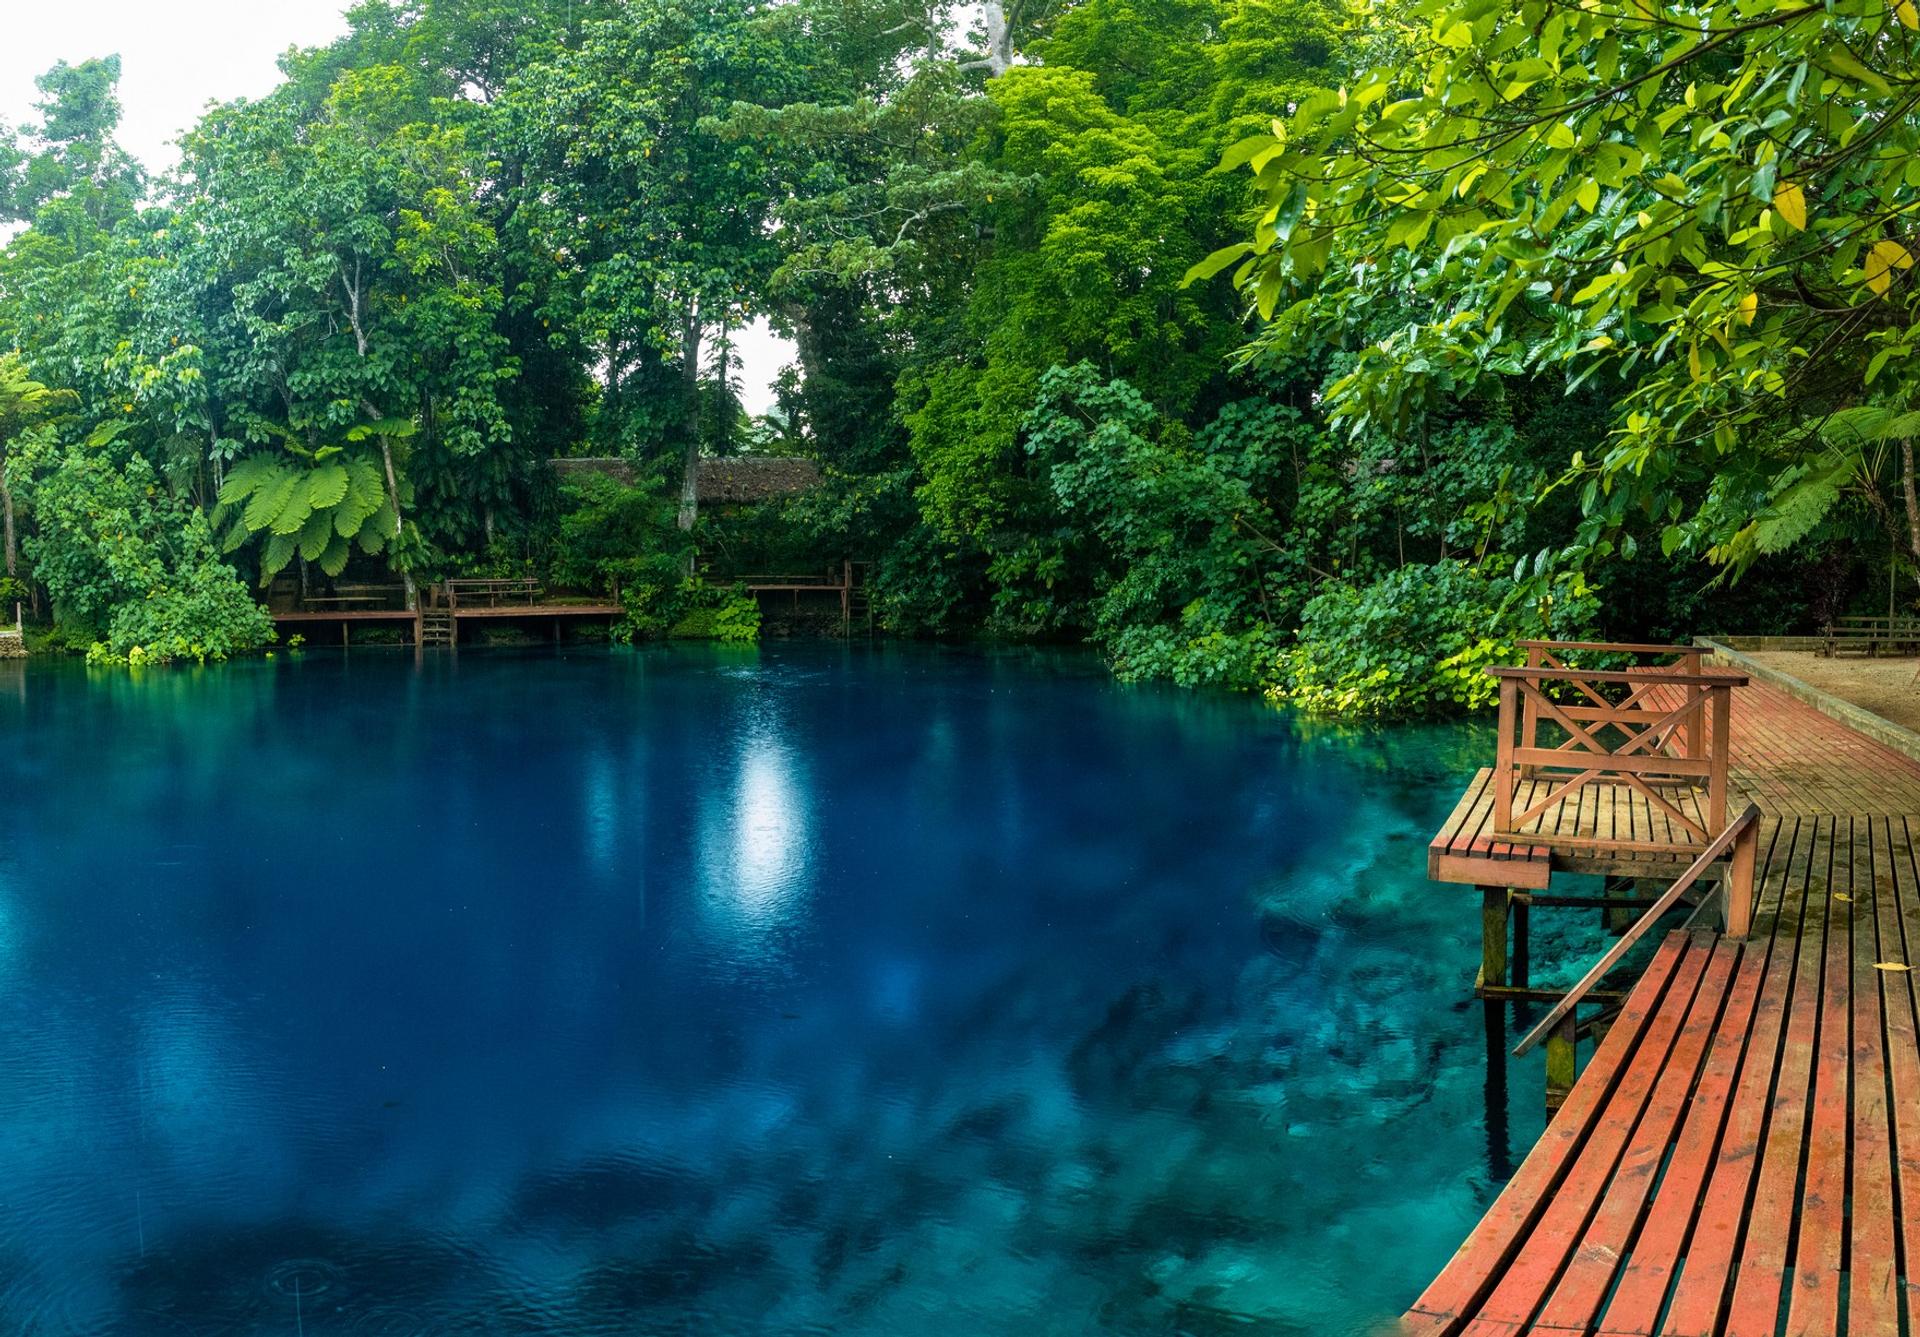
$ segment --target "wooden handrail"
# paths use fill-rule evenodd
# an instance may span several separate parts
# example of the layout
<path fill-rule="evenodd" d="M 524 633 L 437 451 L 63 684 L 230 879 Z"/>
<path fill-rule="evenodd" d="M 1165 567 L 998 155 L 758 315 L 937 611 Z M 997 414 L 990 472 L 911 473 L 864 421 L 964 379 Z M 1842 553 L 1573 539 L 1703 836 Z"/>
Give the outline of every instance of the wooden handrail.
<path fill-rule="evenodd" d="M 1693 646 L 1577 641 L 1543 640 L 1521 640 L 1514 643 L 1520 649 L 1569 650 L 1580 650 L 1629 654 L 1658 654 L 1703 655 L 1709 652 L 1702 647 Z"/>
<path fill-rule="evenodd" d="M 1608 950 L 1601 958 L 1518 1044 L 1512 1052 L 1517 1057 L 1525 1054 L 1549 1033 L 1613 967 L 1651 926 L 1671 908 L 1688 889 L 1757 822 L 1761 814 L 1757 805 L 1749 803 L 1745 810 L 1710 843 L 1680 876 Z M 1735 913 L 1729 906 L 1729 919 Z"/>
<path fill-rule="evenodd" d="M 1657 667 L 1632 670 L 1599 670 L 1571 669 L 1559 666 L 1491 666 L 1485 672 L 1498 679 L 1544 680 L 1549 679 L 1617 684 L 1661 684 L 1698 687 L 1743 687 L 1749 684 L 1748 676 L 1732 673 L 1695 674 L 1663 671 Z"/>

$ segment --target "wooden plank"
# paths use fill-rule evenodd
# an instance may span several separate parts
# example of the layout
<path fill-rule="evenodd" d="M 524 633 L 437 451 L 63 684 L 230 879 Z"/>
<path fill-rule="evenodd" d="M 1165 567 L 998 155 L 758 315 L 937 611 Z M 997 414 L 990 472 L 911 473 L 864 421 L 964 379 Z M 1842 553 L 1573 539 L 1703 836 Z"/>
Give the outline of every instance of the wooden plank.
<path fill-rule="evenodd" d="M 1798 955 L 1790 948 L 1772 952 L 1718 1152 L 1662 1331 L 1668 1337 L 1716 1337 L 1735 1256 L 1739 1250 L 1750 1187 L 1768 1124 L 1769 1103 Z M 1804 896 L 1804 865 L 1813 847 L 1811 824 L 1796 824 L 1783 852 L 1781 907 L 1776 919 L 1798 918 Z"/>
<path fill-rule="evenodd" d="M 1749 947 L 1743 953 L 1694 1096 L 1670 1161 L 1598 1332 L 1604 1337 L 1638 1337 L 1653 1332 L 1686 1244 L 1693 1231 L 1708 1174 L 1732 1105 L 1732 1097 L 1766 970 L 1767 954 L 1763 947 Z"/>
<path fill-rule="evenodd" d="M 1887 1063 L 1891 1089 L 1903 1098 L 1894 1101 L 1893 1118 L 1896 1155 L 1893 1171 L 1898 1207 L 1898 1232 L 1909 1275 L 1904 1294 L 1904 1316 L 1908 1334 L 1920 1333 L 1920 1289 L 1913 1274 L 1920 1265 L 1920 1123 L 1920 1033 L 1920 1009 L 1917 1005 L 1915 971 L 1875 971 L 1880 976 L 1887 1041 Z M 1884 821 L 1893 904 L 1879 913 L 1881 960 L 1908 965 L 1920 958 L 1920 855 L 1916 855 L 1915 842 L 1920 835 L 1906 819 Z"/>
<path fill-rule="evenodd" d="M 1881 972 L 1873 968 L 1875 960 L 1904 960 L 1904 953 L 1887 958 L 1879 938 L 1883 904 L 1897 893 L 1884 843 L 1884 825 L 1865 818 L 1856 825 L 1851 864 L 1851 896 L 1856 918 L 1853 925 L 1853 1142 L 1848 1280 L 1848 1331 L 1854 1334 L 1899 1337 L 1899 1286 L 1895 1206 L 1893 1133 L 1887 1083 L 1891 1042 Z M 1920 1088 L 1909 1087 L 1901 1104 L 1912 1108 Z M 1906 1026 L 1911 1039 L 1911 1015 Z"/>
<path fill-rule="evenodd" d="M 1717 1331 L 1732 1337 L 1775 1337 L 1799 1192 L 1801 1154 L 1807 1140 L 1819 1026 L 1824 952 L 1824 894 L 1832 857 L 1832 818 L 1821 818 L 1814 825 L 1817 843 L 1811 860 L 1784 1045 L 1777 1070 L 1758 1173 L 1748 1211 L 1746 1236 L 1726 1321 Z"/>
<path fill-rule="evenodd" d="M 1851 951 L 1846 939 L 1829 934 L 1824 953 L 1824 983 L 1820 1008 L 1812 1103 L 1804 1153 L 1804 1172 L 1786 1337 L 1828 1337 L 1838 1331 L 1848 1183 L 1848 1142 L 1851 1103 L 1850 1078 Z M 1766 1332 L 1775 1331 L 1770 1317 Z M 1783 1230 L 1791 1223 L 1781 1220 Z"/>
<path fill-rule="evenodd" d="M 1463 1330 L 1467 1337 L 1489 1337 L 1522 1330 L 1553 1287 L 1596 1209 L 1672 1051 L 1712 953 L 1695 944 L 1690 934 L 1678 933 L 1668 936 L 1684 943 L 1683 955 L 1640 1038 L 1617 1089 L 1598 1112 L 1590 1138 L 1580 1150 L 1570 1172 L 1556 1188 L 1533 1230 L 1528 1234 L 1471 1324 Z"/>
<path fill-rule="evenodd" d="M 1640 1225 L 1658 1173 L 1693 1092 L 1695 1081 L 1727 1004 L 1737 1010 L 1741 991 L 1734 988 L 1741 947 L 1724 939 L 1715 946 L 1677 1041 L 1658 1075 L 1656 1088 L 1595 1214 L 1549 1300 L 1534 1321 L 1538 1328 L 1586 1332 L 1593 1324 Z M 1754 993 L 1754 975 L 1749 971 L 1743 996 L 1749 1001 Z"/>
<path fill-rule="evenodd" d="M 1408 1334 L 1446 1334 L 1456 1332 L 1545 1209 L 1545 1205 L 1588 1137 L 1590 1122 L 1609 1097 L 1624 1060 L 1631 1054 L 1685 953 L 1686 937 L 1675 933 L 1661 943 L 1640 982 L 1589 1063 L 1586 1073 L 1500 1196 L 1406 1316 L 1402 1326 Z"/>

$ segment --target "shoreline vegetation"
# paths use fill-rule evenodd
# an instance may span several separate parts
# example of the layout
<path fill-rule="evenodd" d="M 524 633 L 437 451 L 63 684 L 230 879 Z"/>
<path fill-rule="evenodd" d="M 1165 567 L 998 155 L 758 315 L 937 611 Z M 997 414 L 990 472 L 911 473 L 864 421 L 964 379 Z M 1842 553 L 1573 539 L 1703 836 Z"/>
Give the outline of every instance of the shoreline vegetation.
<path fill-rule="evenodd" d="M 365 1 L 332 45 L 288 52 L 267 96 L 211 105 L 158 177 L 119 147 L 118 56 L 57 65 L 39 79 L 35 114 L 0 140 L 0 508 L 6 524 L 0 602 L 31 605 L 34 646 L 128 666 L 264 652 L 274 641 L 262 597 L 276 585 L 504 579 L 621 598 L 616 638 L 754 638 L 760 610 L 733 582 L 746 573 L 864 565 L 875 626 L 887 636 L 1090 644 L 1120 677 L 1252 690 L 1318 715 L 1398 719 L 1482 709 L 1517 639 L 1805 632 L 1848 612 L 1911 610 L 1920 551 L 1914 436 L 1916 128 L 1897 92 L 1920 74 L 1920 17 L 1909 6 L 1748 16 L 1738 3 L 1694 5 L 1683 27 L 1719 35 L 1681 47 L 1627 4 L 1351 7 L 1328 0 L 1077 0 L 1039 12 L 987 3 L 976 31 L 915 0 Z M 809 460 L 810 487 L 754 502 L 703 504 L 701 460 Z M 793 341 L 767 413 L 742 407 L 740 344 L 749 327 Z M 624 460 L 623 476 L 555 469 L 553 460 Z"/>

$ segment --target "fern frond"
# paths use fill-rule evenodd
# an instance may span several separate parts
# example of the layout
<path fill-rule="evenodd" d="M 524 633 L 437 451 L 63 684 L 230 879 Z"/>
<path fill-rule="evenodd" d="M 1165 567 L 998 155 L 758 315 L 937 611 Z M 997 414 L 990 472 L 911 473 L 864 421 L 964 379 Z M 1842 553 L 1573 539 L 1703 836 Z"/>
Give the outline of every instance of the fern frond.
<path fill-rule="evenodd" d="M 284 472 L 284 467 L 279 461 L 267 456 L 256 455 L 241 459 L 232 465 L 218 494 L 218 501 L 224 505 L 234 505 L 243 501 L 272 479 Z"/>
<path fill-rule="evenodd" d="M 329 512 L 322 510 L 314 510 L 300 530 L 297 537 L 299 554 L 307 561 L 316 561 L 327 549 L 333 536 L 333 518 Z"/>
<path fill-rule="evenodd" d="M 243 514 L 243 521 L 248 529 L 257 532 L 274 526 L 276 520 L 285 509 L 294 491 L 303 481 L 303 475 L 283 464 L 278 464 L 276 475 L 254 491 Z"/>
<path fill-rule="evenodd" d="M 370 555 L 379 554 L 393 536 L 395 524 L 394 511 L 390 504 L 383 502 L 379 510 L 369 517 L 355 537 L 363 551 Z"/>
<path fill-rule="evenodd" d="M 381 469 L 366 457 L 353 457 L 346 464 L 349 480 L 347 491 L 335 508 L 335 529 L 341 537 L 349 539 L 357 536 L 370 516 L 380 509 L 386 499 Z"/>
<path fill-rule="evenodd" d="M 319 568 L 330 578 L 338 577 L 346 568 L 352 549 L 351 542 L 335 533 L 330 535 L 326 548 L 318 559 Z"/>
<path fill-rule="evenodd" d="M 287 566 L 295 554 L 297 543 L 296 536 L 275 534 L 269 539 L 261 559 L 261 578 L 263 586 Z"/>
<path fill-rule="evenodd" d="M 316 511 L 329 510 L 339 504 L 346 495 L 349 487 L 350 477 L 346 466 L 330 461 L 315 468 L 308 476 L 306 494 L 307 504 Z"/>

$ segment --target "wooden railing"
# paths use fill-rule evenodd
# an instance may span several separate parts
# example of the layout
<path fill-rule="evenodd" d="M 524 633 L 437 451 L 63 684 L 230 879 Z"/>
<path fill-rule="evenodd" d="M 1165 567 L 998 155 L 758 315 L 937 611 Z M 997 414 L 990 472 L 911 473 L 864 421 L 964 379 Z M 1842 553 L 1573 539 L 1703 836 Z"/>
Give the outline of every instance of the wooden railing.
<path fill-rule="evenodd" d="M 1715 839 L 1726 828 L 1731 691 L 1747 681 L 1738 675 L 1704 673 L 1700 648 L 1596 642 L 1522 642 L 1530 660 L 1526 666 L 1489 669 L 1500 684 L 1499 730 L 1494 779 L 1494 838 L 1522 843 L 1647 848 L 1687 853 Z M 1688 838 L 1684 843 L 1526 831 L 1527 825 L 1594 785 L 1617 786 L 1638 796 Z M 1601 670 L 1573 667 L 1566 661 L 1575 651 L 1634 657 L 1678 656 L 1677 664 Z M 1677 786 L 1704 791 L 1692 815 L 1659 788 Z M 1517 787 L 1525 780 L 1544 780 L 1547 792 L 1516 812 Z M 1566 732 L 1564 741 L 1544 746 L 1539 731 L 1548 722 Z"/>
<path fill-rule="evenodd" d="M 298 597 L 298 607 L 304 611 L 399 610 L 405 607 L 405 586 L 400 582 L 356 583 L 333 582 L 325 594 L 303 594 Z"/>
<path fill-rule="evenodd" d="M 509 579 L 453 579 L 445 582 L 444 588 L 448 609 L 457 611 L 464 601 L 471 606 L 499 607 L 504 602 L 511 606 L 533 605 L 539 602 L 545 591 L 538 580 L 527 578 Z"/>
<path fill-rule="evenodd" d="M 1733 856 L 1727 874 L 1719 889 L 1723 899 L 1723 929 L 1730 938 L 1745 938 L 1751 932 L 1755 894 L 1754 879 L 1759 807 L 1751 803 L 1709 843 L 1679 877 L 1517 1044 L 1513 1052 L 1518 1057 L 1555 1031 L 1589 993 L 1649 929 L 1680 900 L 1716 862 L 1731 851 Z"/>

